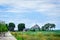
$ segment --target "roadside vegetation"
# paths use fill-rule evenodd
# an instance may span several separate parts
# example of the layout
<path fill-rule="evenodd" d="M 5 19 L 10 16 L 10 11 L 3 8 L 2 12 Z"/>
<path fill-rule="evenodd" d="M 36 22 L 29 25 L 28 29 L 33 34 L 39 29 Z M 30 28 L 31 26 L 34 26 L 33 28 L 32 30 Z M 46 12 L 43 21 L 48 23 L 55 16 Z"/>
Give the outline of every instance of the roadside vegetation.
<path fill-rule="evenodd" d="M 3 36 L 5 36 L 5 34 L 8 30 L 8 29 L 5 22 L 1 21 L 0 24 L 0 37 Z"/>
<path fill-rule="evenodd" d="M 15 36 L 17 40 L 60 40 L 60 31 L 41 31 L 33 32 L 29 31 L 27 32 L 11 32 L 11 34 Z"/>

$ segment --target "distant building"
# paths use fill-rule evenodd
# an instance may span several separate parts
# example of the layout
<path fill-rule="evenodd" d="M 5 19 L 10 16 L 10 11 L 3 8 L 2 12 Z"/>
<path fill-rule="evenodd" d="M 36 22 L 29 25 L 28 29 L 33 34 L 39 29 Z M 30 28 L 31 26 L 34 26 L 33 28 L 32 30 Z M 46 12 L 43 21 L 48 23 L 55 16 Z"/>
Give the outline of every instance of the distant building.
<path fill-rule="evenodd" d="M 33 31 L 39 31 L 40 29 L 39 25 L 35 24 L 37 25 L 32 26 L 31 29 Z"/>

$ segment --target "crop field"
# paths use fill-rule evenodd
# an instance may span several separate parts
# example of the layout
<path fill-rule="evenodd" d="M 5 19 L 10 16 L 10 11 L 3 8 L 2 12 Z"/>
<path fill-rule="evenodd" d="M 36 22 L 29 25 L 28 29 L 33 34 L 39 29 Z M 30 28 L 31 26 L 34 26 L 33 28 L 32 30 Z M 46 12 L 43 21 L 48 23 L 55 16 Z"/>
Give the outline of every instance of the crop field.
<path fill-rule="evenodd" d="M 26 32 L 11 32 L 11 34 L 15 36 L 17 40 L 60 40 L 60 31 L 40 31 L 34 32 L 28 31 Z"/>

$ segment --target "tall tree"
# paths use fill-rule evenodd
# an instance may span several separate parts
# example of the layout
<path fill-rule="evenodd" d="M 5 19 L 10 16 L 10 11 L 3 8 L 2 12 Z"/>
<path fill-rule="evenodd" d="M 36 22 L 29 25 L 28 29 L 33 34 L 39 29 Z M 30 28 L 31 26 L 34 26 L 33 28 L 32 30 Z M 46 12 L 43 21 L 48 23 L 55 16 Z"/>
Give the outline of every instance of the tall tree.
<path fill-rule="evenodd" d="M 23 31 L 24 27 L 25 29 L 25 24 L 24 23 L 20 23 L 19 25 L 18 23 L 18 31 Z"/>
<path fill-rule="evenodd" d="M 42 27 L 42 30 L 52 30 L 50 29 L 55 28 L 55 24 L 48 23 L 46 24 Z"/>
<path fill-rule="evenodd" d="M 10 30 L 8 28 L 8 24 L 6 24 L 7 29 Z"/>
<path fill-rule="evenodd" d="M 1 21 L 3 22 L 0 22 L 0 34 L 4 33 L 5 36 L 5 32 L 9 31 L 8 30 L 6 26 L 5 22 Z"/>
<path fill-rule="evenodd" d="M 50 31 L 53 27 L 54 29 L 56 25 L 54 24 L 50 24 Z"/>
<path fill-rule="evenodd" d="M 44 25 L 47 31 L 48 29 L 49 31 L 50 26 L 50 23 L 48 23 Z"/>
<path fill-rule="evenodd" d="M 14 23 L 10 22 L 8 27 L 9 31 L 14 31 L 15 25 Z"/>
<path fill-rule="evenodd" d="M 49 27 L 50 23 L 45 24 L 43 27 L 42 25 L 42 30 L 49 30 Z"/>

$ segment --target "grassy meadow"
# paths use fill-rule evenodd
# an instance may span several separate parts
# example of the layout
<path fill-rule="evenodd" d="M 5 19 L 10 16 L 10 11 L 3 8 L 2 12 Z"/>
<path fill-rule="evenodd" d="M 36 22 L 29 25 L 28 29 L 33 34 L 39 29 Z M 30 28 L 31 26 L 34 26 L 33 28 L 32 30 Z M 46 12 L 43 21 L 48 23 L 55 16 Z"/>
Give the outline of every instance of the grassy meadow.
<path fill-rule="evenodd" d="M 17 40 L 60 40 L 60 30 L 56 30 L 58 31 L 41 31 L 33 32 L 29 31 L 25 32 L 11 32 L 11 34 L 15 36 Z"/>

